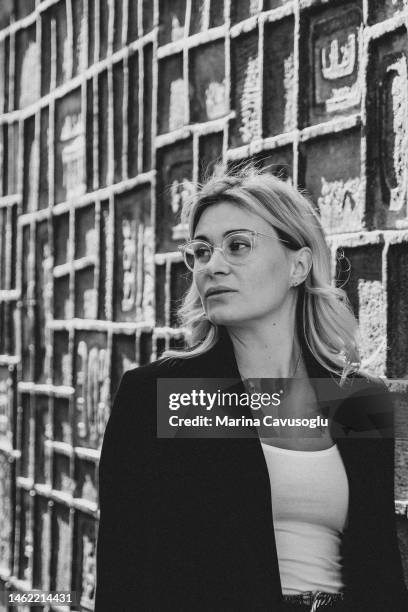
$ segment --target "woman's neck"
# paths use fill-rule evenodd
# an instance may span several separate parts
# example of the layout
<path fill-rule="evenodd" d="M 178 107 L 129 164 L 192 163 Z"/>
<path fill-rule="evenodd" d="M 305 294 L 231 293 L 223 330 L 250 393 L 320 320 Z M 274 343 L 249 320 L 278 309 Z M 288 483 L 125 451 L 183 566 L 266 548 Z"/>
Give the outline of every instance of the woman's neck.
<path fill-rule="evenodd" d="M 293 376 L 296 368 L 297 373 L 305 369 L 300 354 L 300 344 L 294 326 L 281 322 L 254 325 L 250 327 L 228 328 L 228 333 L 232 343 L 239 372 L 245 378 L 284 378 Z"/>

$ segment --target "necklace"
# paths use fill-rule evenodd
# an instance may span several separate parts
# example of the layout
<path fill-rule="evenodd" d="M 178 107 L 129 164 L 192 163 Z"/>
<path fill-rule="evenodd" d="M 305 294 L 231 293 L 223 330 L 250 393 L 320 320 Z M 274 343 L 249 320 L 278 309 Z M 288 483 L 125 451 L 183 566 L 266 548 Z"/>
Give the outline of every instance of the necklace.
<path fill-rule="evenodd" d="M 294 378 L 298 370 L 302 354 L 302 350 L 299 350 L 299 354 L 296 363 L 295 368 L 292 375 L 286 378 L 282 378 L 270 379 L 274 381 L 273 382 L 274 391 L 276 392 L 276 389 L 279 389 L 279 393 L 282 394 L 286 393 L 288 385 L 290 380 Z M 241 376 L 242 380 L 247 387 L 250 393 L 259 392 L 263 392 L 262 385 L 262 381 L 266 379 L 261 378 L 257 379 L 251 378 L 246 379 Z"/>
<path fill-rule="evenodd" d="M 291 377 L 289 378 L 294 378 L 297 372 L 299 365 L 302 354 L 302 352 L 303 351 L 299 350 L 299 355 L 297 360 L 295 369 Z"/>
<path fill-rule="evenodd" d="M 287 377 L 289 378 L 285 381 L 286 383 L 287 384 L 283 386 L 287 388 L 288 384 L 288 380 L 295 378 L 296 373 L 297 373 L 300 361 L 302 355 L 302 351 L 300 350 L 299 349 L 299 354 L 294 371 L 292 375 L 293 376 Z M 281 394 L 285 393 L 287 389 L 283 388 L 280 392 Z"/>
<path fill-rule="evenodd" d="M 302 353 L 299 349 L 299 353 L 293 373 L 290 377 L 285 378 L 265 379 L 245 379 L 241 377 L 245 387 L 250 395 L 263 393 L 265 392 L 269 393 L 271 397 L 275 394 L 278 394 L 281 400 L 283 395 L 288 399 L 288 391 L 298 371 Z M 280 411 L 282 407 L 280 400 L 278 404 L 272 403 L 261 410 L 264 416 L 268 416 L 274 419 L 280 417 Z M 275 436 L 281 437 L 280 427 L 276 429 L 273 427 L 271 432 L 268 426 L 267 431 L 261 427 L 258 431 L 258 435 L 261 441 L 268 440 L 274 431 Z"/>

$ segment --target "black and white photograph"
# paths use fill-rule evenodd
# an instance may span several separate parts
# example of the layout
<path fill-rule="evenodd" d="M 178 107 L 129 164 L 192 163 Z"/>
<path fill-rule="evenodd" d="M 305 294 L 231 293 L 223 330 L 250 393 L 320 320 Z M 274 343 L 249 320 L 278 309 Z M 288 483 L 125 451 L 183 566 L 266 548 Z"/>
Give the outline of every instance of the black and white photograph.
<path fill-rule="evenodd" d="M 408 0 L 0 0 L 0 612 L 408 612 Z"/>

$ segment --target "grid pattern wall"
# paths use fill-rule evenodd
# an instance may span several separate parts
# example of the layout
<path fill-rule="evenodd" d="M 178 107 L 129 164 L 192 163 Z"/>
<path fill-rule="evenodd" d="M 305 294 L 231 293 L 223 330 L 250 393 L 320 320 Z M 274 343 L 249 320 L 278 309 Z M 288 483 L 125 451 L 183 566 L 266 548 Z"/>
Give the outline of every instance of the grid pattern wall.
<path fill-rule="evenodd" d="M 95 584 L 95 546 L 98 514 L 97 463 L 112 398 L 124 370 L 157 358 L 164 348 L 179 346 L 184 337 L 174 311 L 190 280 L 177 248 L 187 235 L 178 213 L 197 182 L 214 169 L 216 159 L 225 169 L 252 157 L 262 166 L 307 189 L 319 211 L 330 242 L 334 273 L 339 250 L 351 260 L 351 274 L 345 286 L 361 325 L 364 357 L 372 356 L 370 372 L 387 377 L 397 396 L 397 442 L 396 505 L 403 531 L 408 510 L 408 341 L 408 107 L 407 44 L 408 2 L 402 0 L 7 0 L 0 9 L 0 583 L 0 611 L 7 611 L 4 586 L 80 591 L 82 610 L 92 610 Z"/>

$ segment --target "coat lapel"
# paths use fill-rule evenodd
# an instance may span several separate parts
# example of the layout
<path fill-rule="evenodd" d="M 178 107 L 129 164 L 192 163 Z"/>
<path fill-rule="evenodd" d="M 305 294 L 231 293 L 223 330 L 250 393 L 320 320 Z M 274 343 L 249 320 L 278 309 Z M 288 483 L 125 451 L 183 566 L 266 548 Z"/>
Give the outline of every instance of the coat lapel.
<path fill-rule="evenodd" d="M 344 402 L 347 397 L 347 391 L 340 388 L 334 377 L 317 362 L 307 351 L 304 356 L 309 377 L 313 380 L 318 401 L 323 411 L 329 412 L 330 420 L 330 430 L 333 440 L 337 445 L 345 468 L 349 483 L 349 513 L 347 527 L 344 534 L 345 550 L 349 538 L 353 536 L 354 531 L 355 515 L 364 486 L 364 470 L 361 461 L 361 454 L 355 444 L 351 444 L 344 434 L 347 427 L 347 422 L 338 423 L 336 416 L 340 408 L 344 408 Z M 282 597 L 282 593 L 272 516 L 272 508 L 269 475 L 260 442 L 254 427 L 250 438 L 239 449 L 239 462 L 243 471 L 248 470 L 253 474 L 259 474 L 259 478 L 267 492 L 262 500 L 260 495 L 256 502 L 264 504 L 264 524 L 262 528 L 270 535 L 271 542 L 265 551 L 265 557 L 273 569 L 276 588 Z M 246 391 L 241 379 L 230 338 L 225 333 L 210 351 L 196 359 L 191 360 L 189 375 L 199 378 L 225 378 L 232 382 L 232 386 L 227 389 L 238 393 Z M 358 560 L 345 559 L 345 563 L 349 564 Z M 250 416 L 250 411 L 244 409 L 245 416 Z"/>
<path fill-rule="evenodd" d="M 380 520 L 386 516 L 391 525 L 393 509 L 377 499 L 391 467 L 383 467 L 392 460 L 385 453 L 383 440 L 363 440 L 354 435 L 356 424 L 363 423 L 373 406 L 369 393 L 358 394 L 358 399 L 348 401 L 348 396 L 359 390 L 359 383 L 365 380 L 357 374 L 343 389 L 330 373 L 320 366 L 308 352 L 303 351 L 309 377 L 316 382 L 316 393 L 320 408 L 330 416 L 330 432 L 339 450 L 349 480 L 349 509 L 348 524 L 343 536 L 344 579 L 347 586 L 346 609 L 352 612 L 364 610 L 379 610 L 381 607 L 365 607 L 352 603 L 362 601 L 361 589 L 367 584 L 366 598 L 372 602 L 376 599 L 375 582 L 370 578 L 367 566 L 367 552 L 370 548 Z M 234 435 L 229 439 L 210 440 L 200 439 L 192 440 L 191 446 L 186 446 L 181 465 L 190 465 L 191 453 L 195 452 L 194 481 L 197 468 L 214 488 L 213 502 L 220 517 L 225 510 L 225 499 L 232 508 L 240 508 L 233 517 L 241 527 L 239 531 L 239 546 L 257 569 L 258 582 L 252 586 L 257 593 L 262 592 L 268 602 L 282 600 L 282 594 L 272 515 L 271 492 L 268 472 L 258 435 L 234 440 Z M 178 360 L 178 366 L 169 374 L 175 377 L 229 379 L 236 392 L 244 392 L 231 341 L 225 333 L 210 351 L 195 358 Z M 377 567 L 383 560 L 376 560 L 373 550 L 370 567 Z M 229 533 L 230 528 L 228 519 L 223 527 Z M 378 468 L 378 479 L 372 470 Z M 366 478 L 367 467 L 372 471 Z M 219 491 L 224 492 L 221 498 Z"/>

